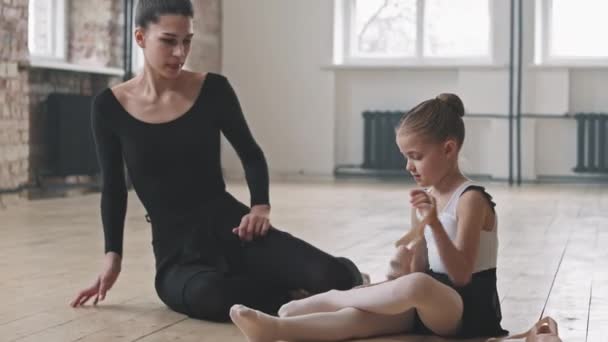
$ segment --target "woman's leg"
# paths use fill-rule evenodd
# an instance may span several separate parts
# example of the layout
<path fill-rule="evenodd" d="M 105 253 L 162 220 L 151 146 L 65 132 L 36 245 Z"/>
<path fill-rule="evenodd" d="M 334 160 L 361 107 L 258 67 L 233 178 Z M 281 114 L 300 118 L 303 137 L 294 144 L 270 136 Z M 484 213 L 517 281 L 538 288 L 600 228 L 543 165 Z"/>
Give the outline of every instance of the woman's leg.
<path fill-rule="evenodd" d="M 463 310 L 463 305 L 461 297 L 455 290 L 423 273 L 413 273 L 394 280 L 368 287 L 354 289 L 347 291 L 331 291 L 297 301 L 292 301 L 281 308 L 279 312 L 285 316 L 296 316 L 322 312 L 333 312 L 344 308 L 353 307 L 365 311 L 383 315 L 396 315 L 415 308 L 423 323 L 436 334 L 443 335 L 450 335 L 456 332 L 459 328 Z"/>
<path fill-rule="evenodd" d="M 228 275 L 222 272 L 215 271 L 202 265 L 176 265 L 157 281 L 156 287 L 159 296 L 163 302 L 173 310 L 187 315 L 193 318 L 214 321 L 228 321 L 230 307 L 235 304 L 244 304 L 267 313 L 275 314 L 280 306 L 288 299 L 287 291 L 242 275 Z"/>
<path fill-rule="evenodd" d="M 414 315 L 414 310 L 395 315 L 383 315 L 367 312 L 353 308 L 345 308 L 335 312 L 327 313 L 318 313 L 300 316 L 284 318 L 273 317 L 240 305 L 232 307 L 230 314 L 233 321 L 248 339 L 251 342 L 269 342 L 281 340 L 292 341 L 336 341 L 355 338 L 361 338 L 402 333 L 409 330 L 413 327 Z"/>
<path fill-rule="evenodd" d="M 256 276 L 260 276 L 278 281 L 289 289 L 302 289 L 313 294 L 325 292 L 334 289 L 347 290 L 362 283 L 361 273 L 351 261 L 345 258 L 337 258 L 288 233 L 273 229 L 266 236 L 244 246 L 243 251 L 245 267 Z"/>
<path fill-rule="evenodd" d="M 289 290 L 304 290 L 309 293 L 315 294 L 334 289 L 340 289 L 345 290 L 361 284 L 363 278 L 356 266 L 348 259 L 335 257 L 286 232 L 271 228 L 267 235 L 263 237 L 258 237 L 249 242 L 241 242 L 237 236 L 232 233 L 232 228 L 238 226 L 243 215 L 248 212 L 248 208 L 242 204 L 232 200 L 222 208 L 221 217 L 217 223 L 218 227 L 216 231 L 220 240 L 231 254 L 235 264 L 239 264 L 240 268 L 254 278 L 275 282 Z M 236 253 L 239 257 L 235 258 Z"/>

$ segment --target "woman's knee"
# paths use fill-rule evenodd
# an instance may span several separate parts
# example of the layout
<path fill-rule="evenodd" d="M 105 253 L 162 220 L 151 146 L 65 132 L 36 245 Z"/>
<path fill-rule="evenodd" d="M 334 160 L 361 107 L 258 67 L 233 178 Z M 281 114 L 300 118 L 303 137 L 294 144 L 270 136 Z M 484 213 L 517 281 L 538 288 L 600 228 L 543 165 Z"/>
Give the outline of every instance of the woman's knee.
<path fill-rule="evenodd" d="M 340 290 L 348 290 L 356 286 L 362 285 L 363 281 L 363 276 L 358 268 L 350 259 L 343 257 L 334 257 L 326 261 L 325 264 L 317 268 L 316 277 L 318 277 L 318 283 L 323 284 L 324 288 L 322 291 L 327 291 L 335 289 Z"/>
<path fill-rule="evenodd" d="M 183 297 L 184 305 L 188 310 L 187 314 L 194 318 L 221 322 L 229 320 L 229 309 L 233 301 L 229 299 L 229 294 L 226 288 L 223 280 L 220 275 L 208 276 L 202 277 L 195 277 L 185 284 L 183 292 Z"/>
<path fill-rule="evenodd" d="M 352 268 L 345 264 L 347 262 L 335 258 L 326 261 L 326 262 L 311 269 L 308 276 L 309 284 L 310 289 L 306 289 L 314 293 L 320 293 L 335 289 L 342 290 L 350 289 L 354 286 L 358 285 L 357 280 L 353 273 L 354 264 Z"/>

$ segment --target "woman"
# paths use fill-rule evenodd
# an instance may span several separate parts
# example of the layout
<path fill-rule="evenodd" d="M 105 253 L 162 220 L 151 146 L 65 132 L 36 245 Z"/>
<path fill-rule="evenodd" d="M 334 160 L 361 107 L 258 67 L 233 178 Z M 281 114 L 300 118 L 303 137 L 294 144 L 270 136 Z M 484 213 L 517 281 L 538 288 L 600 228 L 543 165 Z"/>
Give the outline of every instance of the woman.
<path fill-rule="evenodd" d="M 319 293 L 332 289 L 347 289 L 362 283 L 361 275 L 352 262 L 344 258 L 335 258 L 288 234 L 270 226 L 269 182 L 267 165 L 262 151 L 253 138 L 245 120 L 235 93 L 225 77 L 211 73 L 199 74 L 182 69 L 191 47 L 193 10 L 190 0 L 140 0 L 136 10 L 135 42 L 143 49 L 145 61 L 143 72 L 131 80 L 100 92 L 93 102 L 92 123 L 103 179 L 101 210 L 105 241 L 105 265 L 93 285 L 81 291 L 71 305 L 81 306 L 94 297 L 94 304 L 103 299 L 118 277 L 121 267 L 124 224 L 127 201 L 123 159 L 136 192 L 148 213 L 146 217 L 151 223 L 156 266 L 155 286 L 160 299 L 173 310 L 200 319 L 220 321 L 228 320 L 229 307 L 237 303 L 243 303 L 269 313 L 276 313 L 279 307 L 290 300 L 289 292 Z M 251 210 L 226 192 L 220 164 L 220 131 L 230 141 L 243 163 L 251 196 Z"/>

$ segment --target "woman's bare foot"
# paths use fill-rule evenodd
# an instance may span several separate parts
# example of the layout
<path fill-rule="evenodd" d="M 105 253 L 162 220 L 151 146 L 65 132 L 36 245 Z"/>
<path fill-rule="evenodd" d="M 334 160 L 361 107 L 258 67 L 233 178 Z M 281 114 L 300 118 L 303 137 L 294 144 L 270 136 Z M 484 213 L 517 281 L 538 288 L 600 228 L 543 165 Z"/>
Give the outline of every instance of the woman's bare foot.
<path fill-rule="evenodd" d="M 231 319 L 234 323 L 247 338 L 248 342 L 272 342 L 276 341 L 275 335 L 277 328 L 277 323 L 276 318 L 258 311 L 254 310 L 242 305 L 233 305 L 230 310 L 230 315 Z"/>

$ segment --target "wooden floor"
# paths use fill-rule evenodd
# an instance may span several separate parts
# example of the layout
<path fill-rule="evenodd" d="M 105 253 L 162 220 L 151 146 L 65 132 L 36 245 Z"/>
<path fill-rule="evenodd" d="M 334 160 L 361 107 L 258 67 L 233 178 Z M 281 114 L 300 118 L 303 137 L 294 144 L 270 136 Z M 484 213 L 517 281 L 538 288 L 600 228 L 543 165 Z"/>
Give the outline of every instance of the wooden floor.
<path fill-rule="evenodd" d="M 157 299 L 153 287 L 153 263 L 149 225 L 143 220 L 144 211 L 134 193 L 130 193 L 123 271 L 115 287 L 101 306 L 72 309 L 67 305 L 77 290 L 91 281 L 99 270 L 103 245 L 99 216 L 99 198 L 97 194 L 59 199 L 26 202 L 0 212 L 0 341 L 185 341 L 244 341 L 233 325 L 201 322 L 170 311 Z M 489 187 L 498 203 L 500 237 L 499 266 L 499 292 L 501 296 L 505 327 L 515 332 L 526 329 L 542 315 L 551 315 L 557 320 L 564 341 L 608 341 L 608 187 L 588 185 L 526 185 L 520 189 L 492 183 Z M 376 280 L 381 279 L 392 251 L 392 242 L 406 230 L 409 215 L 407 192 L 411 184 L 350 182 L 273 184 L 271 188 L 273 207 L 272 223 L 332 253 L 350 257 Z M 433 341 L 441 339 L 404 336 L 378 338 L 373 341 Z M 241 184 L 231 184 L 229 190 L 248 203 L 247 189 Z"/>

